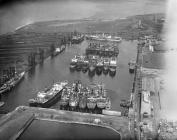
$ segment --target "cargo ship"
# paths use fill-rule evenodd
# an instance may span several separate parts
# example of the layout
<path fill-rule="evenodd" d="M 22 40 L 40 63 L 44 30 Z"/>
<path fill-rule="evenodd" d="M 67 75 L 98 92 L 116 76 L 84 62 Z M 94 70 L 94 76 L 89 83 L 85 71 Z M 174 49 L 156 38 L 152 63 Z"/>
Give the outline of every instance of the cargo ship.
<path fill-rule="evenodd" d="M 18 74 L 15 72 L 14 76 L 12 77 L 0 87 L 0 94 L 1 94 L 5 93 L 9 91 L 14 87 L 24 78 L 25 72 L 24 71 Z"/>
<path fill-rule="evenodd" d="M 29 100 L 29 104 L 30 106 L 39 107 L 47 108 L 52 106 L 53 105 L 60 99 L 62 91 L 64 88 L 68 83 L 68 81 L 64 81 L 62 82 L 58 82 L 53 84 L 51 88 L 49 88 L 44 91 L 40 91 L 37 93 L 37 97 L 35 99 L 31 99 Z"/>
<path fill-rule="evenodd" d="M 112 57 L 110 61 L 109 70 L 109 74 L 112 76 L 114 76 L 116 73 L 117 61 L 115 57 Z"/>

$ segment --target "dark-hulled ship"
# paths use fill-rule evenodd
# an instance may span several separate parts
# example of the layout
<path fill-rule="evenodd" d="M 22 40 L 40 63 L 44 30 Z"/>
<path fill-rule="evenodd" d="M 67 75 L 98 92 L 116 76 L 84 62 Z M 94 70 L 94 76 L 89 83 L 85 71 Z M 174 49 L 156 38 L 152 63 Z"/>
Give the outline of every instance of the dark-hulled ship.
<path fill-rule="evenodd" d="M 72 45 L 73 44 L 77 44 L 81 43 L 84 39 L 84 36 L 82 35 L 74 35 L 71 40 Z"/>
<path fill-rule="evenodd" d="M 103 60 L 101 59 L 97 61 L 96 68 L 96 72 L 99 76 L 102 72 L 103 68 Z"/>
<path fill-rule="evenodd" d="M 12 77 L 0 87 L 0 94 L 2 94 L 9 91 L 19 83 L 23 78 L 25 74 L 25 72 L 22 72 L 18 74 L 15 72 L 14 76 Z"/>
<path fill-rule="evenodd" d="M 35 99 L 31 99 L 29 100 L 29 104 L 30 106 L 39 107 L 45 107 L 43 108 L 51 107 L 53 105 L 60 99 L 62 91 L 64 88 L 68 83 L 67 81 L 63 81 L 63 82 L 54 83 L 51 88 L 48 89 L 44 91 L 41 91 L 37 93 L 37 97 Z"/>
<path fill-rule="evenodd" d="M 137 63 L 133 60 L 132 60 L 128 63 L 129 67 L 129 71 L 130 73 L 134 73 L 136 64 Z"/>
<path fill-rule="evenodd" d="M 71 91 L 70 91 L 69 87 L 67 87 L 63 89 L 60 101 L 59 102 L 61 110 L 62 109 L 66 109 L 67 108 L 69 104 L 70 94 Z"/>
<path fill-rule="evenodd" d="M 112 77 L 113 76 L 116 74 L 117 62 L 116 58 L 114 57 L 112 57 L 110 61 L 109 69 L 109 73 Z"/>
<path fill-rule="evenodd" d="M 109 58 L 104 58 L 103 63 L 104 64 L 103 68 L 103 72 L 105 75 L 108 74 L 109 70 Z"/>
<path fill-rule="evenodd" d="M 85 73 L 88 71 L 89 67 L 89 61 L 85 58 L 83 62 L 82 68 L 82 72 Z"/>

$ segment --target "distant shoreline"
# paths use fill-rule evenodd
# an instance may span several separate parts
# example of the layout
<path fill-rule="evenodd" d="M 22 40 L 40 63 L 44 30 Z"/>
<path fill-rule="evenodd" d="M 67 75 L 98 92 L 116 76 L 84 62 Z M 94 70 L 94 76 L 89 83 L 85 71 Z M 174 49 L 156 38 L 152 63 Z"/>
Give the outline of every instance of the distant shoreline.
<path fill-rule="evenodd" d="M 138 15 L 128 16 L 123 18 L 109 19 L 102 19 L 90 18 L 74 19 L 61 20 L 57 20 L 41 21 L 37 21 L 33 23 L 23 25 L 19 26 L 16 28 L 15 29 L 13 32 L 15 32 L 29 26 L 41 24 L 51 24 L 47 26 L 57 26 L 55 27 L 62 26 L 72 25 L 75 24 L 73 25 L 78 24 L 84 22 L 112 22 L 131 19 L 142 17 L 155 16 L 155 15 L 158 16 L 165 16 L 165 13 L 151 13 L 153 14 L 148 14 Z M 9 31 L 8 33 L 4 33 L 6 34 L 10 33 Z M 2 33 L 1 35 L 3 35 Z"/>

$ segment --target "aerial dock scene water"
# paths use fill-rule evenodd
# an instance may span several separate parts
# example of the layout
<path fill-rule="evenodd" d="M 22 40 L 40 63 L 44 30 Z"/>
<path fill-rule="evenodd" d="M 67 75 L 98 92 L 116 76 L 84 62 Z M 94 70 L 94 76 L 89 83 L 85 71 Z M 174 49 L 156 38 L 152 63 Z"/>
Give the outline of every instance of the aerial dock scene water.
<path fill-rule="evenodd" d="M 165 14 L 156 12 L 159 14 L 150 13 L 139 15 L 133 15 L 129 14 L 126 18 L 121 18 L 109 20 L 99 19 L 99 14 L 95 17 L 90 18 L 54 20 L 36 22 L 21 26 L 12 32 L 0 35 L 0 118 L 0 139 L 45 139 L 59 138 L 72 139 L 136 139 L 140 140 L 145 139 L 177 139 L 176 122 L 167 121 L 163 116 L 163 109 L 165 106 L 162 101 L 164 94 L 163 86 L 164 82 L 163 76 L 165 72 L 164 67 L 164 56 L 169 50 L 164 49 L 164 31 Z M 42 134 L 47 131 L 48 133 Z"/>

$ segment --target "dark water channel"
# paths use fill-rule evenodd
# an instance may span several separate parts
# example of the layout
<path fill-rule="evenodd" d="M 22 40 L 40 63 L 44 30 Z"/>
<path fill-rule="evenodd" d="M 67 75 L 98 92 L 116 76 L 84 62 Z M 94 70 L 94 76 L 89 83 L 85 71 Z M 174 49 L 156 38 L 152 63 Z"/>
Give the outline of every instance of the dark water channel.
<path fill-rule="evenodd" d="M 64 52 L 53 58 L 47 58 L 43 64 L 37 65 L 34 69 L 27 73 L 26 73 L 25 77 L 22 82 L 18 85 L 10 92 L 2 96 L 2 100 L 6 103 L 2 108 L 2 109 L 10 111 L 16 107 L 20 105 L 28 105 L 28 100 L 36 96 L 37 91 L 41 90 L 52 85 L 52 83 L 58 81 L 67 80 L 72 83 L 75 80 L 81 80 L 85 84 L 97 83 L 102 82 L 107 90 L 107 94 L 111 99 L 112 106 L 112 110 L 120 110 L 120 100 L 129 98 L 132 87 L 133 81 L 133 75 L 129 74 L 128 63 L 132 58 L 136 58 L 136 49 L 137 41 L 123 41 L 119 45 L 119 54 L 117 58 L 118 60 L 118 65 L 116 75 L 112 77 L 108 75 L 101 74 L 100 76 L 96 75 L 92 77 L 89 77 L 88 73 L 78 72 L 76 71 L 71 73 L 69 68 L 70 60 L 75 54 L 81 53 L 81 54 L 85 52 L 85 48 L 87 47 L 88 43 L 86 40 L 79 45 L 68 46 Z M 59 106 L 55 105 L 56 109 Z"/>

